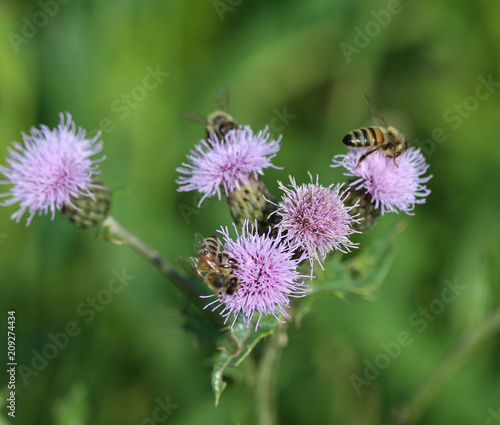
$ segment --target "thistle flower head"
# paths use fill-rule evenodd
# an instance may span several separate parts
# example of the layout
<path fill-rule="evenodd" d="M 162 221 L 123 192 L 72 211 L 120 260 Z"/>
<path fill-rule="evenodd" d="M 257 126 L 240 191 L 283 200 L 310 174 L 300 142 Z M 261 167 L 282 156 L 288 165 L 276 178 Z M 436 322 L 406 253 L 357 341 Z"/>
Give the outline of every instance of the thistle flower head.
<path fill-rule="evenodd" d="M 331 185 L 327 187 L 319 185 L 319 178 L 314 182 L 311 175 L 311 183 L 298 186 L 294 178 L 290 177 L 290 187 L 285 186 L 279 181 L 279 187 L 285 192 L 276 212 L 280 218 L 278 226 L 282 229 L 286 242 L 292 249 L 300 251 L 311 263 L 317 259 L 320 265 L 330 251 L 335 250 L 345 252 L 358 246 L 349 240 L 349 236 L 355 232 L 351 226 L 359 221 L 349 214 L 353 207 L 349 207 L 344 204 L 346 193 L 341 191 L 342 185 Z"/>
<path fill-rule="evenodd" d="M 247 328 L 256 312 L 260 317 L 256 325 L 256 329 L 263 314 L 273 314 L 279 321 L 278 314 L 289 317 L 286 309 L 290 303 L 289 297 L 302 297 L 308 291 L 304 282 L 299 282 L 300 278 L 311 277 L 300 275 L 297 270 L 299 260 L 293 258 L 293 253 L 282 244 L 280 237 L 272 238 L 267 234 L 261 235 L 257 233 L 256 225 L 249 226 L 248 219 L 244 224 L 240 235 L 235 225 L 237 237 L 235 241 L 230 238 L 228 228 L 222 227 L 219 232 L 224 238 L 224 250 L 230 254 L 238 263 L 238 269 L 234 270 L 234 274 L 240 279 L 240 287 L 233 295 L 221 294 L 219 299 L 208 305 L 216 303 L 214 310 L 223 305 L 221 314 L 227 320 L 232 313 L 236 319 L 241 313 Z"/>
<path fill-rule="evenodd" d="M 9 192 L 0 195 L 2 197 L 11 196 L 1 204 L 7 206 L 20 202 L 20 209 L 10 217 L 19 222 L 24 213 L 28 211 L 27 225 L 29 225 L 35 213 L 47 214 L 50 209 L 53 220 L 56 210 L 61 210 L 66 203 L 72 205 L 70 198 L 78 198 L 83 195 L 93 197 L 89 189 L 95 186 L 91 181 L 93 175 L 99 174 L 97 162 L 103 161 L 104 157 L 97 160 L 89 158 L 102 150 L 102 142 L 98 141 L 100 133 L 88 140 L 85 136 L 85 131 L 75 126 L 70 114 L 66 112 L 66 116 L 60 113 L 60 124 L 52 130 L 43 125 L 38 129 L 33 127 L 30 135 L 23 134 L 24 145 L 14 142 L 7 158 L 8 166 L 0 166 L 0 171 L 6 178 L 0 184 L 12 184 Z"/>
<path fill-rule="evenodd" d="M 281 136 L 276 140 L 270 139 L 267 127 L 255 135 L 249 125 L 243 128 L 229 131 L 222 142 L 213 134 L 208 141 L 202 140 L 190 153 L 187 157 L 190 162 L 184 164 L 176 170 L 183 175 L 176 180 L 179 185 L 178 191 L 189 191 L 196 190 L 203 195 L 200 201 L 200 205 L 205 198 L 216 194 L 221 199 L 221 185 L 226 195 L 235 189 L 239 189 L 241 185 L 247 185 L 252 177 L 256 178 L 263 173 L 263 169 L 270 167 L 279 168 L 272 165 L 271 160 L 276 154 L 280 148 L 279 144 Z"/>
<path fill-rule="evenodd" d="M 371 154 L 363 161 L 358 164 L 358 160 L 366 150 L 350 150 L 346 155 L 335 155 L 332 167 L 344 166 L 347 171 L 343 174 L 354 178 L 350 185 L 357 190 L 361 190 L 370 195 L 375 206 L 382 214 L 402 211 L 411 215 L 415 205 L 425 203 L 430 191 L 425 184 L 431 179 L 432 175 L 424 176 L 429 166 L 426 162 L 424 157 L 419 149 L 412 147 L 396 158 L 397 165 L 394 164 L 393 157 L 385 155 L 378 151 Z"/>

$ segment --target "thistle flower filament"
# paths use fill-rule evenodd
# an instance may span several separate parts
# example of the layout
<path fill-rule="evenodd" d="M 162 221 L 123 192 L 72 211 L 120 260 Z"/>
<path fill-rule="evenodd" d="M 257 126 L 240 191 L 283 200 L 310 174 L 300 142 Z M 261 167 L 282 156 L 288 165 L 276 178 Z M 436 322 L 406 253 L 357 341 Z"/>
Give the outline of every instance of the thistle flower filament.
<path fill-rule="evenodd" d="M 342 191 L 342 185 L 331 185 L 327 187 L 319 185 L 319 176 L 314 183 L 311 175 L 311 183 L 298 186 L 294 178 L 290 176 L 290 187 L 285 186 L 279 181 L 279 188 L 285 192 L 276 212 L 280 219 L 278 226 L 283 232 L 284 238 L 291 249 L 300 251 L 311 263 L 316 259 L 320 264 L 331 250 L 346 252 L 358 246 L 350 241 L 349 236 L 355 233 L 351 226 L 359 221 L 349 213 L 353 208 L 345 205 L 346 191 Z"/>
<path fill-rule="evenodd" d="M 393 163 L 393 158 L 376 151 L 359 164 L 359 158 L 364 154 L 366 150 L 350 150 L 346 155 L 338 155 L 333 158 L 333 167 L 343 166 L 347 170 L 344 175 L 354 178 L 350 184 L 355 190 L 361 190 L 370 195 L 375 206 L 382 214 L 401 211 L 413 216 L 414 205 L 425 203 L 430 191 L 425 184 L 432 178 L 432 175 L 424 176 L 429 167 L 419 148 L 411 147 L 397 158 L 397 165 Z"/>
<path fill-rule="evenodd" d="M 246 126 L 242 129 L 236 129 L 228 132 L 224 140 L 219 140 L 214 133 L 208 141 L 202 140 L 190 153 L 187 157 L 189 162 L 176 169 L 181 175 L 177 181 L 179 185 L 178 191 L 189 191 L 196 190 L 203 195 L 199 203 L 200 206 L 205 198 L 215 195 L 221 200 L 221 188 L 226 196 L 232 191 L 239 188 L 243 185 L 249 184 L 251 178 L 257 179 L 262 174 L 264 169 L 269 167 L 278 168 L 271 163 L 271 159 L 275 156 L 280 148 L 279 144 L 281 137 L 276 140 L 271 140 L 267 127 L 255 135 L 250 126 Z"/>
<path fill-rule="evenodd" d="M 2 202 L 5 207 L 20 202 L 20 209 L 10 217 L 19 222 L 24 213 L 28 212 L 27 226 L 33 217 L 37 212 L 41 215 L 50 212 L 53 220 L 56 211 L 60 211 L 66 204 L 73 205 L 70 198 L 89 197 L 93 198 L 90 188 L 97 186 L 92 182 L 93 176 L 99 174 L 97 162 L 103 161 L 104 157 L 96 160 L 90 158 L 102 150 L 102 141 L 99 141 L 100 133 L 89 139 L 85 137 L 85 131 L 81 128 L 77 128 L 69 113 L 60 114 L 60 124 L 52 130 L 43 125 L 38 129 L 33 127 L 30 135 L 23 134 L 24 145 L 14 142 L 7 158 L 8 166 L 0 166 L 0 172 L 7 178 L 0 183 L 13 185 L 8 193 L 1 194 L 0 197 L 11 197 Z"/>
<path fill-rule="evenodd" d="M 228 228 L 222 228 L 219 232 L 224 238 L 224 249 L 238 262 L 238 269 L 233 272 L 240 279 L 240 288 L 232 295 L 223 294 L 209 305 L 216 304 L 214 310 L 222 306 L 221 314 L 227 321 L 231 314 L 236 319 L 241 313 L 247 328 L 255 314 L 259 314 L 259 321 L 263 314 L 272 314 L 280 321 L 279 315 L 290 317 L 286 310 L 290 304 L 290 297 L 303 297 L 308 291 L 305 283 L 300 279 L 311 277 L 300 275 L 297 269 L 300 260 L 293 259 L 293 253 L 281 241 L 281 234 L 276 238 L 271 238 L 269 234 L 259 235 L 255 225 L 250 226 L 248 221 L 246 221 L 239 235 L 235 225 L 237 237 L 235 241 L 231 239 Z"/>

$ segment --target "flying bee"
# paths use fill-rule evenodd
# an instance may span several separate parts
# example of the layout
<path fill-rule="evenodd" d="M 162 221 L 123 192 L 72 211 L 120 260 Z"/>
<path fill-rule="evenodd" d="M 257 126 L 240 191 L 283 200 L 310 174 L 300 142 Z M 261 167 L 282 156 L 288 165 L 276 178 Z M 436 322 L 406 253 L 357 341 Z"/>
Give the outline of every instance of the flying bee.
<path fill-rule="evenodd" d="M 195 237 L 195 247 L 199 247 L 197 258 L 191 257 L 187 259 L 182 257 L 178 258 L 177 263 L 186 271 L 194 277 L 204 282 L 210 289 L 219 294 L 223 292 L 228 295 L 232 295 L 236 292 L 240 285 L 240 281 L 238 277 L 234 275 L 234 270 L 239 269 L 237 260 L 225 251 L 220 251 L 220 242 L 217 236 L 213 235 L 206 238 L 198 234 Z"/>
<path fill-rule="evenodd" d="M 233 117 L 227 112 L 230 98 L 230 92 L 228 86 L 223 86 L 216 95 L 216 99 L 221 109 L 209 114 L 206 119 L 202 116 L 195 112 L 185 114 L 181 117 L 187 121 L 197 122 L 205 125 L 207 142 L 209 140 L 211 135 L 214 133 L 219 141 L 223 141 L 227 133 L 231 130 L 239 128 Z"/>
<path fill-rule="evenodd" d="M 349 147 L 354 148 L 363 148 L 374 147 L 362 155 L 358 161 L 358 165 L 374 152 L 379 150 L 386 155 L 393 157 L 394 163 L 397 167 L 396 158 L 403 153 L 409 148 L 409 141 L 405 135 L 399 130 L 392 126 L 388 126 L 381 114 L 366 94 L 365 98 L 380 122 L 380 126 L 363 128 L 351 131 L 343 138 L 342 142 Z"/>

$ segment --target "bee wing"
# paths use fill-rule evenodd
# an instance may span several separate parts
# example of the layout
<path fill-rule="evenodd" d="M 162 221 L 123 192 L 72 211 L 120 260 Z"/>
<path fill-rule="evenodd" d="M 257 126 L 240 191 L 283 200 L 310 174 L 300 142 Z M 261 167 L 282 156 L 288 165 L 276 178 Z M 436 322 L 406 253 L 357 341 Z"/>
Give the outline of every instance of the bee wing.
<path fill-rule="evenodd" d="M 181 268 L 195 278 L 203 282 L 204 278 L 199 271 L 197 265 L 197 259 L 196 259 L 192 257 L 186 258 L 182 257 L 178 257 L 176 262 Z"/>
<path fill-rule="evenodd" d="M 188 112 L 190 113 L 183 114 L 181 117 L 182 120 L 187 121 L 200 123 L 204 125 L 207 125 L 208 123 L 205 117 L 204 117 L 200 114 L 196 112 Z"/>
<path fill-rule="evenodd" d="M 217 104 L 221 107 L 223 111 L 228 112 L 229 103 L 230 99 L 230 90 L 228 86 L 223 86 L 218 92 L 216 96 Z"/>
<path fill-rule="evenodd" d="M 201 234 L 197 233 L 194 236 L 195 240 L 194 241 L 194 246 L 193 244 L 196 253 L 198 253 L 198 251 L 201 245 L 205 239 Z"/>
<path fill-rule="evenodd" d="M 387 128 L 389 127 L 385 121 L 385 120 L 380 112 L 368 96 L 366 94 L 364 95 L 365 99 L 372 109 L 373 118 L 374 122 L 383 127 Z"/>

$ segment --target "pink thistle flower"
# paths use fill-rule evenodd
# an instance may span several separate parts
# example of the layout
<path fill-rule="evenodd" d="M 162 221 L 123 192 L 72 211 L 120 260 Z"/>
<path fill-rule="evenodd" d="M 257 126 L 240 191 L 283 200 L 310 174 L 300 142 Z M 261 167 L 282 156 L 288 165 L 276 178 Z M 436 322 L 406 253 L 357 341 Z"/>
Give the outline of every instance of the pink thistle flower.
<path fill-rule="evenodd" d="M 311 175 L 311 183 L 298 186 L 294 178 L 290 177 L 290 188 L 285 187 L 280 181 L 278 186 L 285 192 L 276 212 L 280 218 L 278 226 L 283 231 L 284 239 L 292 250 L 298 250 L 312 263 L 316 259 L 323 269 L 322 262 L 330 251 L 338 250 L 344 253 L 350 251 L 350 248 L 357 248 L 357 244 L 350 241 L 349 236 L 357 232 L 350 227 L 359 221 L 349 213 L 354 207 L 345 206 L 346 191 L 341 191 L 343 185 L 332 185 L 325 187 L 320 185 L 318 176 L 315 184 Z"/>
<path fill-rule="evenodd" d="M 178 173 L 184 174 L 176 181 L 180 186 L 177 191 L 189 191 L 196 190 L 203 195 L 199 203 L 200 206 L 204 199 L 216 194 L 221 200 L 221 185 L 223 188 L 225 195 L 243 185 L 247 185 L 252 177 L 263 174 L 263 169 L 270 167 L 277 168 L 269 161 L 279 152 L 281 136 L 276 140 L 269 139 L 268 127 L 254 135 L 250 126 L 246 126 L 242 129 L 237 129 L 229 131 L 222 142 L 213 134 L 208 141 L 201 140 L 187 157 L 190 163 L 182 163 L 182 167 L 177 168 Z"/>
<path fill-rule="evenodd" d="M 397 165 L 394 164 L 393 157 L 385 155 L 378 151 L 371 154 L 358 165 L 358 159 L 367 151 L 363 149 L 350 150 L 346 155 L 336 155 L 333 159 L 333 167 L 343 166 L 347 169 L 346 176 L 355 177 L 349 184 L 357 190 L 361 190 L 370 195 L 375 206 L 383 214 L 390 212 L 399 213 L 398 209 L 412 216 L 415 204 L 424 204 L 430 191 L 425 184 L 431 179 L 432 175 L 424 176 L 429 166 L 419 149 L 412 147 L 396 158 Z"/>
<path fill-rule="evenodd" d="M 237 236 L 235 242 L 230 238 L 228 228 L 223 227 L 218 231 L 224 236 L 224 250 L 237 260 L 239 269 L 234 270 L 234 274 L 240 279 L 239 289 L 232 295 L 221 293 L 218 298 L 207 306 L 217 303 L 215 309 L 224 305 L 221 314 L 227 321 L 230 315 L 234 314 L 234 321 L 241 313 L 245 324 L 248 328 L 255 313 L 259 315 L 255 330 L 257 329 L 261 318 L 263 314 L 272 314 L 279 321 L 279 314 L 290 317 L 285 309 L 289 307 L 290 302 L 289 297 L 303 297 L 308 291 L 305 283 L 297 281 L 302 278 L 311 278 L 311 276 L 300 275 L 297 270 L 299 259 L 293 259 L 293 252 L 281 243 L 281 237 L 271 238 L 269 234 L 258 235 L 256 225 L 248 226 L 250 221 L 246 220 L 239 235 L 236 225 L 234 226 Z"/>
<path fill-rule="evenodd" d="M 66 117 L 61 113 L 59 126 L 52 130 L 43 125 L 39 129 L 32 127 L 30 136 L 22 133 L 24 146 L 17 142 L 13 143 L 14 149 L 9 148 L 9 155 L 6 159 L 10 167 L 0 166 L 0 171 L 7 179 L 0 182 L 0 184 L 13 184 L 9 192 L 0 195 L 0 197 L 12 196 L 0 205 L 8 206 L 20 202 L 20 209 L 10 217 L 18 222 L 28 209 L 29 215 L 26 225 L 29 225 L 36 212 L 46 215 L 50 211 L 53 220 L 56 210 L 60 211 L 65 204 L 73 205 L 70 201 L 70 197 L 89 196 L 93 198 L 89 188 L 97 186 L 91 183 L 93 175 L 99 174 L 97 162 L 103 161 L 105 157 L 95 160 L 89 158 L 102 150 L 102 142 L 98 142 L 100 132 L 91 139 L 85 138 L 85 131 L 75 126 L 70 114 L 66 112 Z"/>

